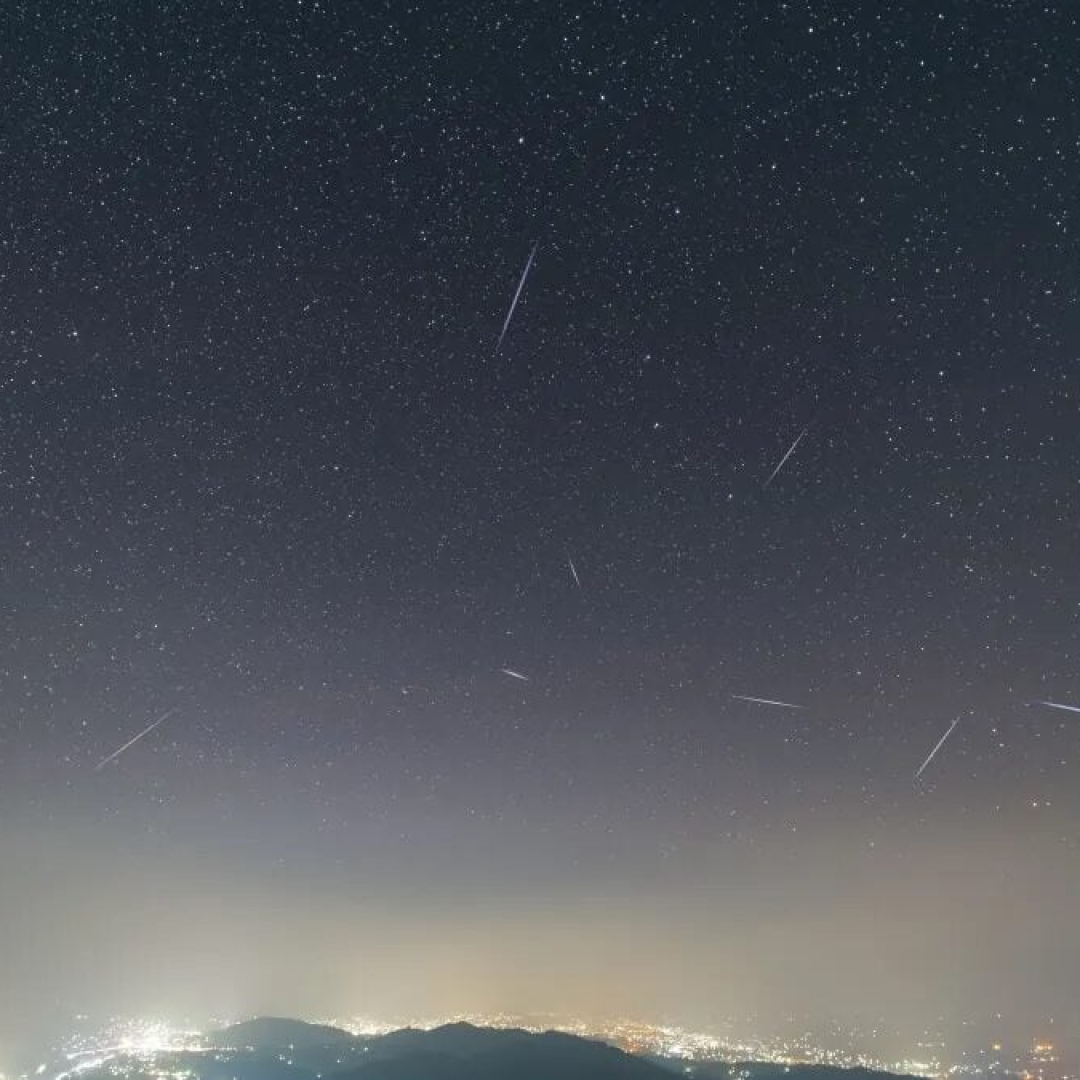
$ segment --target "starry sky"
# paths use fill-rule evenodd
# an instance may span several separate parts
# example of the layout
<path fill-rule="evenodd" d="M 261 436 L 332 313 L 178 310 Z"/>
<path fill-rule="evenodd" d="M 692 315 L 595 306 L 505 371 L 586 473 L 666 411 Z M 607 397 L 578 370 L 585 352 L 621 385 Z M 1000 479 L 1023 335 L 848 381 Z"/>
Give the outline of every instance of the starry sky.
<path fill-rule="evenodd" d="M 260 3 L 11 0 L 0 13 L 0 546 L 0 1045 L 80 1009 L 400 1013 L 490 1008 L 635 1015 L 764 1034 L 788 1019 L 881 1030 L 873 1050 L 909 1052 L 931 1032 L 945 1057 L 1001 1039 L 1017 1045 L 1080 1031 L 1080 714 L 1036 703 L 1080 704 L 1077 544 L 1080 539 L 1077 14 L 1063 3 L 974 3 L 300 0 Z M 98 764 L 168 712 L 164 720 L 112 761 Z M 916 781 L 915 773 L 956 718 L 957 726 Z"/>

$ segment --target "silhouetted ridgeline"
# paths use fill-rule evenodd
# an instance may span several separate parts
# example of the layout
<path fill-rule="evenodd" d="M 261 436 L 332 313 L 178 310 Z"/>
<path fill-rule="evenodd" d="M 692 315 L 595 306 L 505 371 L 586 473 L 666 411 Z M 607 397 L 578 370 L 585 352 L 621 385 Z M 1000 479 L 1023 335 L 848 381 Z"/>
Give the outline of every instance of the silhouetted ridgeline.
<path fill-rule="evenodd" d="M 281 1054 L 310 1080 L 333 1073 L 335 1080 L 529 1080 L 557 1077 L 573 1080 L 671 1080 L 671 1070 L 604 1044 L 555 1032 L 532 1034 L 516 1029 L 486 1029 L 460 1022 L 427 1031 L 405 1029 L 375 1038 L 355 1038 L 339 1030 L 270 1019 L 254 1021 L 215 1033 L 215 1046 L 252 1048 L 261 1058 L 270 1053 Z M 239 1080 L 254 1080 L 253 1076 L 236 1074 Z"/>
<path fill-rule="evenodd" d="M 209 1033 L 206 1041 L 211 1046 L 277 1051 L 292 1047 L 323 1047 L 334 1044 L 356 1042 L 355 1037 L 348 1032 L 338 1028 L 285 1018 L 260 1017 Z"/>
<path fill-rule="evenodd" d="M 688 1064 L 685 1060 L 635 1056 L 606 1044 L 557 1032 L 536 1034 L 514 1029 L 487 1029 L 460 1022 L 429 1030 L 404 1029 L 380 1037 L 357 1037 L 337 1028 L 280 1018 L 260 1018 L 211 1033 L 207 1038 L 208 1052 L 162 1053 L 149 1065 L 145 1058 L 113 1060 L 99 1070 L 85 1072 L 79 1080 L 156 1080 L 163 1074 L 185 1072 L 198 1080 L 672 1080 L 676 1074 L 706 1080 L 897 1080 L 888 1074 L 813 1066 L 783 1067 L 769 1064 L 712 1062 Z"/>

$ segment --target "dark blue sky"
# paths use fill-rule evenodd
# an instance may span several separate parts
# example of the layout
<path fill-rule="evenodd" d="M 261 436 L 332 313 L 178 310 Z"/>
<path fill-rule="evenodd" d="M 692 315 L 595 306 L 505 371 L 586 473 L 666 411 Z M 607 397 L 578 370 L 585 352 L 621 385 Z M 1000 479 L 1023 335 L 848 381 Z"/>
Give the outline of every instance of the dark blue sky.
<path fill-rule="evenodd" d="M 994 1034 L 1019 1044 L 1079 1024 L 1079 715 L 1030 702 L 1080 703 L 1077 612 L 1078 396 L 1076 17 L 1064 5 L 1004 4 L 303 3 L 9 3 L 0 16 L 0 373 L 0 858 L 16 889 L 0 902 L 0 1011 L 22 1025 L 83 1008 L 420 1010 L 507 1006 L 638 1012 L 704 1024 L 726 1015 L 886 1020 L 899 1052 L 932 1028 L 952 1055 Z M 495 345 L 532 245 L 538 250 L 501 349 Z M 102 770 L 95 765 L 172 707 L 177 713 Z M 956 716 L 963 719 L 916 785 L 912 775 Z M 731 695 L 787 700 L 798 711 L 751 704 Z"/>

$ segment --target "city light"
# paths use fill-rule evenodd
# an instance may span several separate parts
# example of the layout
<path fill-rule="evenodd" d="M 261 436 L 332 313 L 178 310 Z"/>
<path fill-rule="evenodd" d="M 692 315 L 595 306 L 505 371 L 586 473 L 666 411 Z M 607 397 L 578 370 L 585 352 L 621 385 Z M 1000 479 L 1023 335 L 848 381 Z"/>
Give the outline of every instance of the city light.
<path fill-rule="evenodd" d="M 948 1054 L 942 1040 L 930 1036 L 912 1044 L 912 1054 L 888 1060 L 866 1052 L 865 1044 L 883 1038 L 895 1045 L 901 1040 L 878 1026 L 870 1029 L 831 1029 L 828 1046 L 806 1030 L 785 1036 L 753 1037 L 697 1031 L 672 1024 L 660 1024 L 631 1019 L 616 1019 L 602 1022 L 549 1015 L 527 1017 L 504 1013 L 470 1013 L 445 1016 L 403 1016 L 392 1019 L 357 1016 L 319 1017 L 312 1021 L 353 1034 L 361 1043 L 335 1062 L 345 1070 L 369 1049 L 361 1040 L 374 1039 L 403 1028 L 428 1031 L 446 1024 L 465 1023 L 488 1029 L 519 1029 L 533 1034 L 552 1030 L 613 1045 L 628 1052 L 664 1058 L 691 1066 L 703 1062 L 757 1063 L 781 1066 L 784 1072 L 801 1065 L 859 1068 L 908 1076 L 980 1080 L 1004 1080 L 1008 1077 L 1030 1080 L 1080 1080 L 1058 1061 L 1054 1044 L 1039 1038 L 1009 1053 L 1002 1042 L 989 1043 L 979 1052 Z M 34 1073 L 45 1080 L 70 1080 L 103 1067 L 118 1080 L 145 1074 L 152 1068 L 155 1080 L 197 1080 L 200 1072 L 180 1056 L 190 1052 L 210 1054 L 221 1063 L 229 1063 L 248 1048 L 215 1046 L 203 1031 L 230 1026 L 223 1020 L 200 1028 L 193 1024 L 174 1024 L 160 1018 L 113 1018 L 94 1030 L 80 1016 L 77 1031 L 60 1044 L 56 1061 L 39 1064 Z M 731 1068 L 730 1080 L 753 1080 L 751 1068 Z M 279 1058 L 284 1065 L 294 1065 L 292 1047 L 285 1047 Z M 729 1020 L 720 1027 L 731 1033 L 741 1025 Z"/>

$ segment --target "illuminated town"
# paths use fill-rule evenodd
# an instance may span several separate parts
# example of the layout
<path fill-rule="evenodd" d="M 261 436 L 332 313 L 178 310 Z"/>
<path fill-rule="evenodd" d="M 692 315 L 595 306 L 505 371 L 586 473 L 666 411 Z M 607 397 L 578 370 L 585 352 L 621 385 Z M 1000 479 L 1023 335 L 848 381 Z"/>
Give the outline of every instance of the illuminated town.
<path fill-rule="evenodd" d="M 381 1036 L 402 1028 L 430 1030 L 448 1023 L 467 1023 L 491 1029 L 517 1028 L 529 1032 L 556 1031 L 605 1042 L 628 1052 L 685 1063 L 682 1071 L 693 1076 L 695 1063 L 729 1062 L 731 1080 L 750 1080 L 749 1062 L 784 1066 L 811 1065 L 864 1069 L 927 1078 L 962 1077 L 1013 1078 L 1017 1080 L 1079 1080 L 1077 1072 L 1061 1063 L 1052 1043 L 1035 1039 L 1029 1046 L 1011 1054 L 998 1043 L 955 1061 L 946 1061 L 941 1044 L 921 1044 L 920 1054 L 898 1060 L 882 1060 L 851 1049 L 821 1047 L 807 1034 L 781 1039 L 743 1039 L 687 1030 L 678 1026 L 623 1020 L 598 1023 L 552 1016 L 527 1017 L 505 1014 L 465 1014 L 442 1017 L 417 1017 L 386 1020 L 355 1016 L 318 1017 L 311 1022 L 337 1027 L 361 1039 Z M 245 1048 L 225 1048 L 210 1041 L 207 1032 L 227 1027 L 236 1020 L 215 1018 L 205 1024 L 173 1023 L 160 1019 L 113 1018 L 99 1026 L 80 1014 L 67 1035 L 34 1069 L 21 1075 L 20 1080 L 73 1080 L 81 1074 L 102 1070 L 112 1077 L 152 1076 L 157 1080 L 197 1080 L 197 1073 L 170 1054 L 207 1053 L 225 1063 Z M 845 1041 L 853 1046 L 875 1032 L 852 1031 Z M 294 1064 L 288 1055 L 280 1056 L 283 1064 Z"/>

